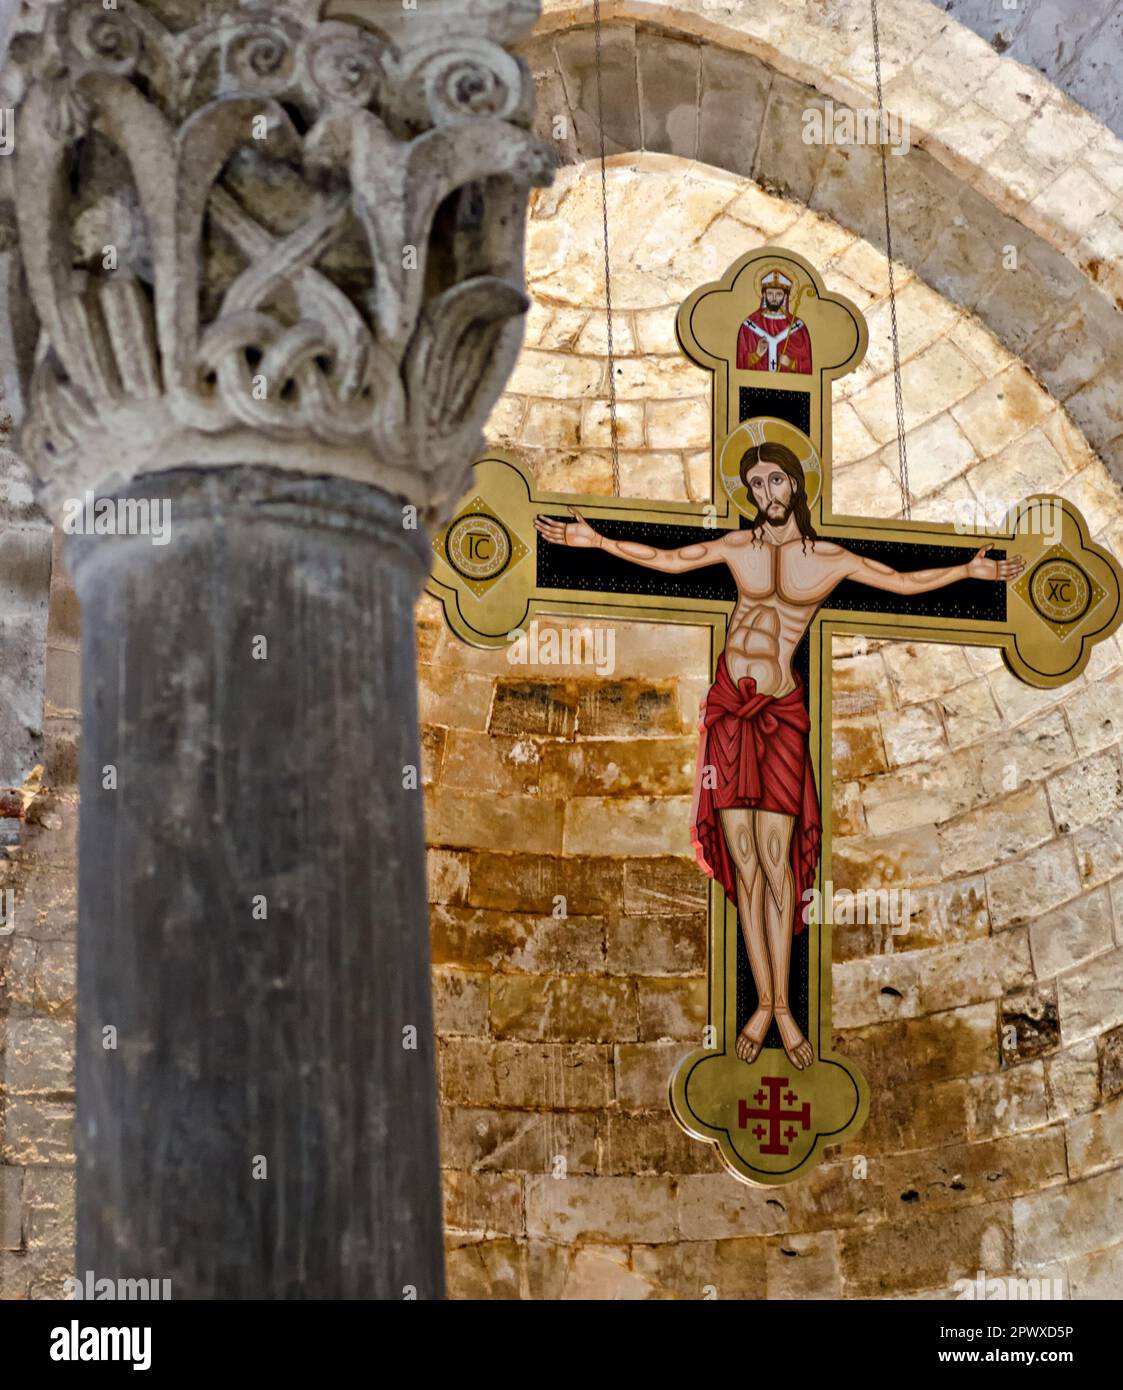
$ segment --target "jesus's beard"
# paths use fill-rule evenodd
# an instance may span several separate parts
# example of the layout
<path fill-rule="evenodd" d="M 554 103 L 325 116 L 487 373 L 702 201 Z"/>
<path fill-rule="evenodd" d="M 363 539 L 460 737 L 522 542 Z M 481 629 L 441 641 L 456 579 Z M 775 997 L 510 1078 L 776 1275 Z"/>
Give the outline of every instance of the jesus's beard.
<path fill-rule="evenodd" d="M 786 502 L 774 501 L 767 504 L 765 508 L 765 519 L 769 524 L 778 528 L 783 526 L 792 514 L 794 505 L 793 500 Z"/>

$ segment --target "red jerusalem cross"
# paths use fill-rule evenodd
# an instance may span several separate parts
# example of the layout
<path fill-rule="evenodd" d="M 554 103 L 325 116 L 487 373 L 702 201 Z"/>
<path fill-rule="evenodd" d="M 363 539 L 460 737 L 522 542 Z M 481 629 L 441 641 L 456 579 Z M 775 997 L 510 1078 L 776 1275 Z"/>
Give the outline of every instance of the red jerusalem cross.
<path fill-rule="evenodd" d="M 751 1119 L 768 1120 L 768 1143 L 760 1143 L 760 1153 L 766 1154 L 788 1155 L 789 1145 L 797 1136 L 798 1130 L 790 1122 L 782 1133 L 786 1143 L 781 1142 L 781 1127 L 784 1121 L 798 1121 L 804 1131 L 810 1127 L 810 1102 L 803 1102 L 799 1109 L 782 1109 L 779 1090 L 789 1084 L 786 1078 L 765 1076 L 761 1078 L 762 1086 L 767 1088 L 767 1097 L 764 1089 L 758 1089 L 753 1096 L 758 1108 L 751 1108 L 743 1098 L 738 1104 L 738 1126 L 746 1129 Z M 764 1125 L 759 1122 L 751 1131 L 758 1141 L 763 1140 L 766 1132 Z M 790 1088 L 782 1099 L 792 1107 L 799 1098 Z"/>

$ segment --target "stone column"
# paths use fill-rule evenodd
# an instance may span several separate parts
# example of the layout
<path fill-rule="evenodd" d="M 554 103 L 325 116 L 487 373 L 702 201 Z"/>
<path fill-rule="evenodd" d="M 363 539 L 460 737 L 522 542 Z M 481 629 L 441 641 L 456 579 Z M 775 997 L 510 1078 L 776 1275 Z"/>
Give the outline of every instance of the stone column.
<path fill-rule="evenodd" d="M 78 1052 L 78 1270 L 101 1278 L 170 1278 L 175 1297 L 437 1297 L 442 1291 L 441 1224 L 412 608 L 427 572 L 431 536 L 467 486 L 482 424 L 512 365 L 522 336 L 522 225 L 530 186 L 548 181 L 551 159 L 530 133 L 530 79 L 504 46 L 525 34 L 537 10 L 519 0 L 360 0 L 363 23 L 320 19 L 319 3 L 211 4 L 197 23 L 165 0 L 120 0 L 117 10 L 68 0 L 39 10 L 14 37 L 3 94 L 19 112 L 7 193 L 16 228 L 8 279 L 22 279 L 38 325 L 10 324 L 4 354 L 18 365 L 19 440 L 45 510 L 64 530 L 83 614 Z"/>

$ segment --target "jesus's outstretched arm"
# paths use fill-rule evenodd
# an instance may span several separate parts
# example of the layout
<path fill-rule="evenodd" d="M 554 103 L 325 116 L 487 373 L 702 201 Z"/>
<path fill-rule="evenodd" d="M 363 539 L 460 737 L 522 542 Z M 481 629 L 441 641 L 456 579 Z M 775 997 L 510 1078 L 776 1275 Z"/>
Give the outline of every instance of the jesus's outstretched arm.
<path fill-rule="evenodd" d="M 540 515 L 535 520 L 535 529 L 549 542 L 579 548 L 598 548 L 621 559 L 666 573 L 675 574 L 726 561 L 723 536 L 678 548 L 664 549 L 633 541 L 620 541 L 606 537 L 595 531 L 572 505 L 569 509 L 578 520 L 565 523 Z"/>
<path fill-rule="evenodd" d="M 897 571 L 877 561 L 843 552 L 846 558 L 841 567 L 841 577 L 852 579 L 872 587 L 904 595 L 925 593 L 968 578 L 1008 582 L 1018 577 L 1025 570 L 1025 561 L 1019 554 L 1007 560 L 987 559 L 985 544 L 966 564 L 912 571 Z"/>

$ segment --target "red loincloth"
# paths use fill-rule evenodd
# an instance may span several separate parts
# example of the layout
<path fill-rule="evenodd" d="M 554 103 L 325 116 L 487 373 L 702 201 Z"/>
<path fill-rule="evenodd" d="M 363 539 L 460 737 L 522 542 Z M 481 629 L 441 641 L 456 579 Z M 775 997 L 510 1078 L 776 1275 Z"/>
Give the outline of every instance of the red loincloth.
<path fill-rule="evenodd" d="M 756 693 L 755 677 L 744 677 L 736 687 L 728 673 L 724 653 L 719 657 L 716 678 L 704 705 L 691 826 L 691 832 L 700 868 L 722 885 L 729 899 L 737 906 L 735 866 L 725 840 L 719 812 L 724 809 L 745 807 L 781 813 L 794 818 L 790 858 L 796 888 L 793 935 L 804 931 L 804 894 L 813 884 L 821 846 L 821 817 L 808 744 L 810 721 L 803 702 L 801 684 L 781 699 Z M 705 767 L 714 767 L 716 784 L 711 788 L 702 785 Z"/>

